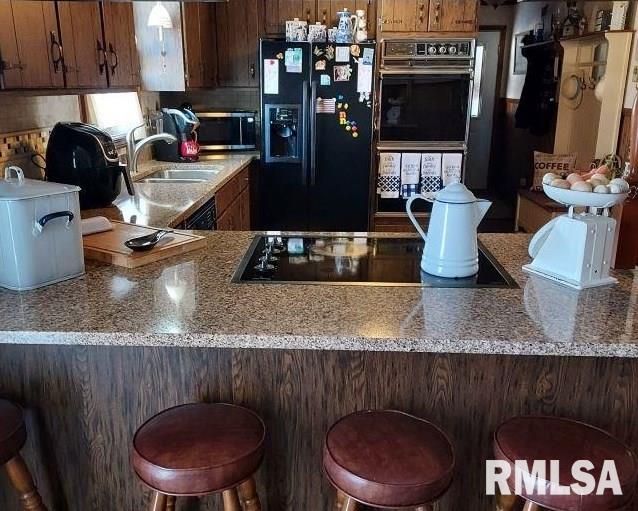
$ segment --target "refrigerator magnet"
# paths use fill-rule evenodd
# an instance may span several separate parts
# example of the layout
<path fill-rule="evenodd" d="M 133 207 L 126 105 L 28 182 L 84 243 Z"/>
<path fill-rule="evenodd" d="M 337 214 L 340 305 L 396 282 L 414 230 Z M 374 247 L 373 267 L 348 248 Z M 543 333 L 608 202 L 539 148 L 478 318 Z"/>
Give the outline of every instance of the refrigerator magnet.
<path fill-rule="evenodd" d="M 331 79 L 330 75 L 326 74 L 322 74 L 321 76 L 320 74 L 320 85 L 323 86 L 330 86 L 331 84 Z"/>
<path fill-rule="evenodd" d="M 286 71 L 290 73 L 302 73 L 302 63 L 303 59 L 302 52 L 302 48 L 290 48 L 285 51 L 285 63 Z"/>
<path fill-rule="evenodd" d="M 264 62 L 263 93 L 266 94 L 275 94 L 275 95 L 279 93 L 279 61 L 275 59 L 265 59 Z"/>
<path fill-rule="evenodd" d="M 359 57 L 361 53 L 361 50 L 359 45 L 355 44 L 350 46 L 350 52 L 353 57 Z"/>
<path fill-rule="evenodd" d="M 338 62 L 349 62 L 350 58 L 350 48 L 347 46 L 338 46 L 336 49 L 336 56 L 335 61 Z"/>
<path fill-rule="evenodd" d="M 315 56 L 320 57 L 323 55 L 324 55 L 324 51 L 318 46 L 315 46 L 314 53 Z"/>
<path fill-rule="evenodd" d="M 334 66 L 334 81 L 337 82 L 349 81 L 352 73 L 352 69 L 350 65 L 338 65 Z"/>
<path fill-rule="evenodd" d="M 362 64 L 367 65 L 373 65 L 374 52 L 374 48 L 364 48 L 362 60 Z"/>
<path fill-rule="evenodd" d="M 326 48 L 325 52 L 325 56 L 328 61 L 333 60 L 335 56 L 335 47 L 331 45 L 328 45 Z"/>
<path fill-rule="evenodd" d="M 321 60 L 317 60 L 315 63 L 315 70 L 320 71 L 326 70 L 326 61 L 322 59 Z"/>

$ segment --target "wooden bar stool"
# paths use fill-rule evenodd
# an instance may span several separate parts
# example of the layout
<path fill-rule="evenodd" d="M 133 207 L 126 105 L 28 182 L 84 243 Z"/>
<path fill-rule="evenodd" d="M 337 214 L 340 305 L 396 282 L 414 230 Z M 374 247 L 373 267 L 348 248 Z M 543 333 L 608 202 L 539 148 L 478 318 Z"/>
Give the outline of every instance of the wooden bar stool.
<path fill-rule="evenodd" d="M 241 511 L 240 496 L 244 507 L 244 511 L 261 511 L 261 506 L 252 477 L 260 465 L 264 451 L 265 426 L 260 417 L 248 409 L 230 404 L 212 404 L 197 403 L 178 406 L 166 410 L 151 418 L 138 429 L 134 436 L 132 460 L 135 472 L 144 483 L 153 490 L 150 509 L 154 511 L 172 511 L 175 507 L 175 498 L 182 496 L 203 496 L 221 492 L 225 511 Z"/>
<path fill-rule="evenodd" d="M 549 484 L 549 472 L 544 479 L 536 479 L 533 493 L 526 493 L 525 484 L 521 495 L 499 496 L 497 504 L 497 511 L 512 511 L 522 498 L 525 502 L 524 511 L 535 511 L 545 508 L 556 511 L 610 511 L 620 509 L 631 501 L 638 479 L 638 461 L 633 451 L 620 441 L 604 431 L 585 423 L 564 418 L 543 416 L 520 416 L 509 419 L 498 427 L 494 436 L 494 454 L 496 459 L 505 461 L 510 465 L 512 477 L 507 482 L 513 495 L 515 486 L 514 471 L 514 460 L 526 460 L 531 470 L 533 460 L 558 460 L 560 465 L 560 484 L 568 486 L 577 482 L 571 475 L 571 467 L 576 460 L 590 460 L 595 467 L 590 473 L 598 480 L 604 460 L 614 460 L 623 495 L 613 495 L 611 490 L 606 490 L 603 495 L 590 494 L 581 496 L 573 493 L 566 495 L 543 495 L 536 490 L 541 486 L 546 488 Z"/>
<path fill-rule="evenodd" d="M 323 464 L 326 475 L 337 491 L 336 509 L 343 511 L 355 511 L 359 503 L 378 508 L 410 508 L 422 511 L 431 509 L 430 503 L 438 499 L 451 484 L 455 462 L 453 448 L 445 434 L 438 428 L 425 420 L 399 411 L 382 410 L 357 412 L 340 419 L 331 427 L 326 436 L 324 447 Z"/>
<path fill-rule="evenodd" d="M 34 483 L 33 478 L 25 462 L 19 453 L 26 441 L 27 435 L 22 409 L 14 403 L 0 399 L 0 466 L 4 466 L 12 484 L 20 494 L 20 499 L 23 509 L 29 511 L 47 511 Z"/>

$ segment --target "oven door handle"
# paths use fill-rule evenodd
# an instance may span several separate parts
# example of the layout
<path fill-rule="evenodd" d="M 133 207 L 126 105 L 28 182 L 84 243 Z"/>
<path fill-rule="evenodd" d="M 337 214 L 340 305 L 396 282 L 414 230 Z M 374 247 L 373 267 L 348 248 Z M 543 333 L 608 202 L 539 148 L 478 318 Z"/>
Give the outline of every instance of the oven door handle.
<path fill-rule="evenodd" d="M 444 68 L 437 68 L 417 69 L 413 68 L 381 69 L 380 72 L 381 79 L 385 76 L 402 76 L 407 77 L 429 75 L 463 75 L 468 74 L 471 78 L 473 74 L 473 68 L 469 67 L 457 68 L 446 67 Z"/>

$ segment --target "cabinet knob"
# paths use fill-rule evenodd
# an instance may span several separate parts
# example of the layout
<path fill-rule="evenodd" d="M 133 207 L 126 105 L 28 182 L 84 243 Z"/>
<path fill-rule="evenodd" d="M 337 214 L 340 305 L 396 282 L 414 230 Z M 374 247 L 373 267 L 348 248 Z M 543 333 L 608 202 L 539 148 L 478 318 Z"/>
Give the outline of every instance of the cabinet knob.
<path fill-rule="evenodd" d="M 249 69 L 249 73 L 251 78 L 255 78 L 256 72 L 256 67 L 254 63 L 250 65 Z"/>

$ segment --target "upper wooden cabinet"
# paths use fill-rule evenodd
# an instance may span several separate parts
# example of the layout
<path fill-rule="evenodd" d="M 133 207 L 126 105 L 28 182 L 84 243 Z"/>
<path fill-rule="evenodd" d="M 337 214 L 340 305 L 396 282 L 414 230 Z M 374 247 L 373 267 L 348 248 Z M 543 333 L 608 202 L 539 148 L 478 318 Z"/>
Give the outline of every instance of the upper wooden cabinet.
<path fill-rule="evenodd" d="M 182 5 L 182 25 L 184 44 L 184 55 L 186 86 L 191 88 L 214 87 L 216 82 L 217 52 L 215 34 L 216 19 L 214 6 L 209 3 L 199 3 L 189 2 Z"/>
<path fill-rule="evenodd" d="M 107 55 L 107 69 L 110 86 L 128 88 L 140 86 L 140 79 L 139 60 L 136 46 L 132 3 L 128 2 L 102 1 L 104 28 L 104 44 Z"/>
<path fill-rule="evenodd" d="M 263 18 L 263 13 L 256 0 L 234 0 L 227 3 L 215 3 L 217 22 L 216 26 L 218 54 L 218 84 L 222 86 L 255 87 L 259 85 L 258 71 L 259 67 L 258 57 L 259 47 L 259 39 L 262 34 Z"/>
<path fill-rule="evenodd" d="M 59 88 L 64 86 L 60 40 L 54 2 L 36 1 L 2 0 L 0 4 L 0 57 L 3 88 Z"/>
<path fill-rule="evenodd" d="M 429 0 L 381 0 L 379 15 L 380 30 L 384 32 L 423 32 L 428 30 L 428 24 Z"/>
<path fill-rule="evenodd" d="M 379 30 L 384 33 L 412 33 L 435 32 L 472 32 L 476 30 L 477 22 L 477 12 L 478 0 L 379 0 Z"/>
<path fill-rule="evenodd" d="M 100 6 L 98 2 L 92 2 L 60 1 L 58 5 L 59 22 L 64 53 L 64 64 L 67 88 L 104 88 L 108 86 L 107 70 L 108 66 L 108 57 L 102 33 Z"/>
<path fill-rule="evenodd" d="M 476 30 L 477 22 L 477 0 L 430 0 L 428 31 L 454 32 L 471 32 Z"/>
<path fill-rule="evenodd" d="M 163 4 L 171 17 L 173 28 L 163 30 L 161 41 L 158 27 L 148 27 L 147 21 L 150 13 L 155 4 L 151 2 L 133 2 L 135 31 L 137 38 L 137 45 L 141 68 L 141 80 L 143 89 L 159 91 L 183 91 L 187 89 L 208 88 L 215 86 L 217 73 L 217 54 L 215 32 L 219 30 L 220 22 L 216 21 L 215 3 L 205 2 L 167 2 Z"/>
<path fill-rule="evenodd" d="M 82 89 L 131 88 L 139 85 L 139 73 L 131 4 L 106 1 L 67 1 L 1 0 L 0 5 L 0 58 L 2 62 L 2 89 L 21 89 L 63 88 Z"/>

